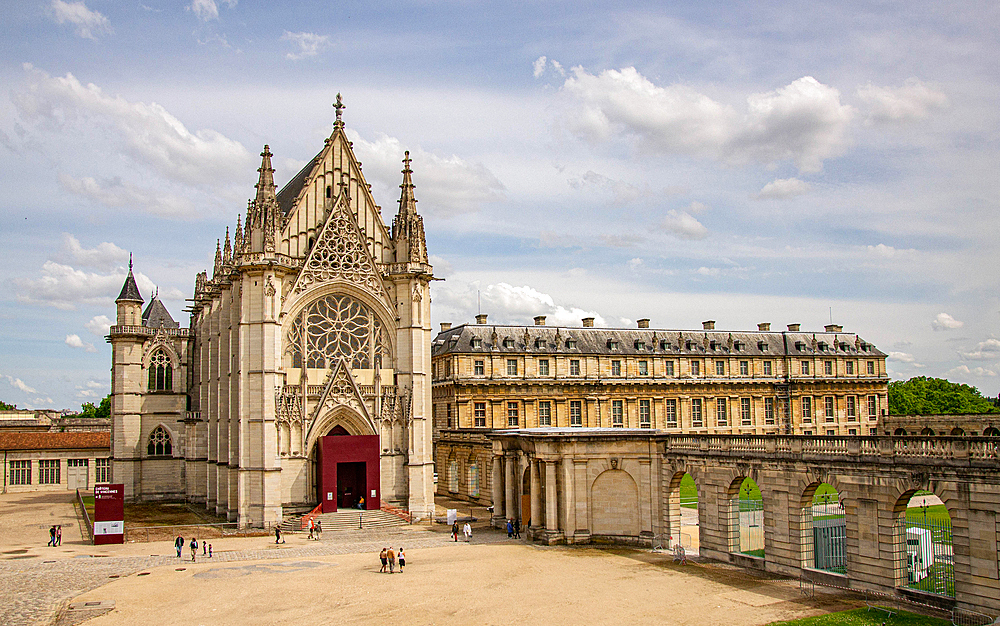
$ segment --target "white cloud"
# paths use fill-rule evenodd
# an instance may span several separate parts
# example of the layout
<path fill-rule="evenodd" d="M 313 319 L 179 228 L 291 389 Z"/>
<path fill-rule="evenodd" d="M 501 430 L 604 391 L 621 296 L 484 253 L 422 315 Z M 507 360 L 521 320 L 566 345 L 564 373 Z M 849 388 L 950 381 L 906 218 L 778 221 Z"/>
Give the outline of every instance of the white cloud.
<path fill-rule="evenodd" d="M 721 269 L 715 267 L 711 268 L 702 266 L 695 270 L 695 273 L 701 276 L 710 277 L 718 277 L 721 273 Z"/>
<path fill-rule="evenodd" d="M 944 331 L 961 328 L 964 324 L 963 322 L 955 319 L 949 314 L 942 312 L 937 315 L 931 323 L 931 326 L 934 331 Z"/>
<path fill-rule="evenodd" d="M 582 318 L 593 317 L 597 326 L 606 326 L 605 318 L 594 311 L 590 311 L 577 307 L 557 304 L 551 296 L 526 285 L 517 287 L 502 281 L 480 289 L 478 283 L 465 284 L 465 290 L 458 290 L 450 286 L 440 287 L 435 301 L 448 313 L 470 320 L 480 309 L 489 315 L 491 323 L 508 324 L 531 324 L 534 316 L 543 315 L 547 316 L 546 324 L 552 326 L 580 326 Z"/>
<path fill-rule="evenodd" d="M 86 382 L 86 387 L 93 389 L 105 389 L 109 387 L 108 381 L 101 382 L 103 381 L 95 381 L 91 380 Z"/>
<path fill-rule="evenodd" d="M 671 209 L 660 223 L 659 227 L 663 230 L 681 239 L 696 240 L 705 238 L 708 234 L 708 229 L 689 213 L 683 210 L 677 210 Z"/>
<path fill-rule="evenodd" d="M 541 56 L 533 62 L 533 77 L 538 78 L 543 74 L 546 64 L 547 60 L 546 56 Z"/>
<path fill-rule="evenodd" d="M 785 179 L 777 179 L 766 184 L 755 197 L 758 199 L 789 199 L 806 193 L 812 188 L 808 183 L 793 177 Z"/>
<path fill-rule="evenodd" d="M 416 196 L 419 202 L 417 210 L 426 215 L 446 216 L 477 211 L 482 203 L 500 200 L 505 197 L 503 185 L 492 172 L 480 163 L 470 163 L 455 155 L 448 157 L 428 152 L 417 147 L 410 151 Z M 364 163 L 365 174 L 370 182 L 376 181 L 381 184 L 386 195 L 394 192 L 402 180 L 402 163 L 404 148 L 397 138 L 380 133 L 374 141 L 370 142 L 362 138 L 355 132 L 348 130 L 348 134 L 354 144 L 354 150 Z"/>
<path fill-rule="evenodd" d="M 89 389 L 83 389 L 77 391 L 77 396 L 84 399 L 89 398 L 96 398 L 100 395 L 96 391 Z"/>
<path fill-rule="evenodd" d="M 769 163 L 791 159 L 801 171 L 819 171 L 824 160 L 842 154 L 848 142 L 847 130 L 853 115 L 852 107 L 841 103 L 839 91 L 807 76 L 777 90 L 747 96 L 747 111 L 742 114 L 689 87 L 677 84 L 659 87 L 643 76 L 633 67 L 591 74 L 581 67 L 575 67 L 561 89 L 575 105 L 575 111 L 568 116 L 571 131 L 592 141 L 607 141 L 617 134 L 636 140 L 645 150 L 716 158 L 737 163 L 751 161 Z"/>
<path fill-rule="evenodd" d="M 915 363 L 915 357 L 911 354 L 903 352 L 890 351 L 888 357 L 888 358 L 905 363 Z"/>
<path fill-rule="evenodd" d="M 979 343 L 976 348 L 969 352 L 959 351 L 959 355 L 964 359 L 971 360 L 985 360 L 1000 359 L 1000 340 L 995 338 L 991 338 Z"/>
<path fill-rule="evenodd" d="M 114 297 L 119 293 L 126 277 L 126 268 L 119 267 L 107 274 L 84 271 L 68 265 L 49 260 L 43 264 L 40 278 L 15 279 L 18 289 L 17 298 L 21 303 L 49 306 L 64 310 L 75 310 L 78 305 L 112 306 Z M 140 272 L 136 272 L 135 277 L 141 293 L 151 294 L 156 286 L 152 280 Z M 182 300 L 187 296 L 176 288 L 160 289 L 160 298 L 164 300 Z M 88 324 L 88 328 L 95 323 L 92 319 Z"/>
<path fill-rule="evenodd" d="M 13 377 L 9 375 L 3 375 L 3 376 L 11 386 L 22 391 L 26 393 L 35 394 L 38 392 L 33 388 L 24 383 L 21 379 Z"/>
<path fill-rule="evenodd" d="M 298 52 L 290 52 L 286 54 L 286 58 L 293 60 L 298 60 L 303 58 L 317 56 L 319 52 L 330 46 L 329 36 L 305 32 L 293 33 L 285 30 L 280 40 L 294 42 L 298 47 Z"/>
<path fill-rule="evenodd" d="M 194 215 L 196 211 L 194 205 L 187 199 L 150 190 L 145 190 L 123 181 L 118 177 L 108 180 L 98 180 L 92 177 L 84 177 L 77 179 L 60 172 L 59 180 L 64 189 L 71 193 L 111 208 L 124 207 L 139 209 L 152 214 L 167 217 L 177 217 Z"/>
<path fill-rule="evenodd" d="M 61 126 L 74 121 L 91 123 L 108 129 L 122 141 L 126 152 L 131 156 L 169 179 L 189 184 L 216 186 L 242 180 L 254 159 L 240 143 L 209 129 L 190 132 L 182 122 L 157 103 L 130 102 L 119 96 L 111 97 L 94 84 L 83 85 L 72 73 L 62 77 L 53 77 L 29 64 L 24 64 L 27 84 L 10 95 L 22 119 L 51 125 L 58 131 Z M 76 192 L 98 196 L 109 193 L 108 185 L 102 186 L 90 179 L 87 183 L 76 181 Z M 63 183 L 75 184 L 71 178 Z"/>
<path fill-rule="evenodd" d="M 590 170 L 578 178 L 572 178 L 568 180 L 569 185 L 575 189 L 583 189 L 589 187 L 596 187 L 610 192 L 612 196 L 612 206 L 623 206 L 643 198 L 651 196 L 653 192 L 647 187 L 609 178 Z"/>
<path fill-rule="evenodd" d="M 959 376 L 968 376 L 970 375 L 980 377 L 994 377 L 998 375 L 995 371 L 981 367 L 970 368 L 966 365 L 962 364 L 946 372 L 946 375 Z"/>
<path fill-rule="evenodd" d="M 91 343 L 83 342 L 79 336 L 75 334 L 68 334 L 65 339 L 65 344 L 70 347 L 74 348 L 83 349 L 87 352 L 92 353 L 96 353 L 97 351 L 96 347 Z"/>
<path fill-rule="evenodd" d="M 85 324 L 85 328 L 92 334 L 102 337 L 107 335 L 113 323 L 111 319 L 104 315 L 93 316 L 93 318 Z"/>
<path fill-rule="evenodd" d="M 429 261 L 434 269 L 434 274 L 438 277 L 446 277 L 452 274 L 454 270 L 452 264 L 444 258 L 437 255 L 429 255 Z"/>
<path fill-rule="evenodd" d="M 923 119 L 929 116 L 931 110 L 946 108 L 949 103 L 947 96 L 942 92 L 934 89 L 915 78 L 910 78 L 901 87 L 886 87 L 876 86 L 870 83 L 857 89 L 858 96 L 869 106 L 868 121 L 882 123 L 905 122 Z"/>
<path fill-rule="evenodd" d="M 52 14 L 56 22 L 60 24 L 69 23 L 75 25 L 77 34 L 81 37 L 96 40 L 97 35 L 107 34 L 113 32 L 108 19 L 99 12 L 88 9 L 83 1 L 77 2 L 65 2 L 61 0 L 53 0 L 51 7 Z"/>
<path fill-rule="evenodd" d="M 637 270 L 639 268 L 643 265 L 643 260 L 638 257 L 629 260 L 628 263 L 629 268 L 633 270 Z"/>
<path fill-rule="evenodd" d="M 68 233 L 63 233 L 63 252 L 66 257 L 78 266 L 103 269 L 112 269 L 124 265 L 128 259 L 128 252 L 110 242 L 102 242 L 90 249 L 84 248 L 76 237 Z"/>
<path fill-rule="evenodd" d="M 218 19 L 219 15 L 218 4 L 213 0 L 192 0 L 191 4 L 186 8 L 194 13 L 198 18 L 206 22 L 214 19 Z M 238 0 L 222 0 L 231 8 L 236 6 Z"/>

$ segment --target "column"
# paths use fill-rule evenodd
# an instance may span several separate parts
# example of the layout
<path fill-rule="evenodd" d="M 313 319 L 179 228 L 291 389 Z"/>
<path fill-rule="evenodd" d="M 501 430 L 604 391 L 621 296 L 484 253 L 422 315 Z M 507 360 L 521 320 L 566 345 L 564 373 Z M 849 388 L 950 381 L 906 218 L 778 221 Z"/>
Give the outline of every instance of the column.
<path fill-rule="evenodd" d="M 542 528 L 543 524 L 541 506 L 541 484 L 539 468 L 539 461 L 530 458 L 530 494 L 531 528 Z"/>
<path fill-rule="evenodd" d="M 562 536 L 558 526 L 558 508 L 557 477 L 556 473 L 557 469 L 557 461 L 544 461 L 545 465 L 545 473 L 546 495 L 545 511 L 546 525 L 545 536 L 547 541 L 550 545 L 559 541 Z"/>
<path fill-rule="evenodd" d="M 513 454 L 507 453 L 504 458 L 505 503 L 504 510 L 505 519 L 516 519 L 514 479 L 514 466 L 516 462 L 516 458 Z"/>
<path fill-rule="evenodd" d="M 503 519 L 503 486 L 502 455 L 493 455 L 492 488 L 493 520 L 495 525 L 497 521 Z"/>

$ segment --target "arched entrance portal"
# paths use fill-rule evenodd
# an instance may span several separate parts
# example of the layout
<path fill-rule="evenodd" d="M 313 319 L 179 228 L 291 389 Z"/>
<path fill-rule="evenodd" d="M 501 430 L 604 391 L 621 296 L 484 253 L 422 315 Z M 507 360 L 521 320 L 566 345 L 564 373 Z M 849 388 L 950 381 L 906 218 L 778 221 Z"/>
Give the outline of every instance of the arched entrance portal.
<path fill-rule="evenodd" d="M 380 468 L 379 437 L 375 435 L 352 435 L 341 425 L 337 425 L 318 441 L 316 448 L 318 471 L 317 490 L 323 513 L 334 512 L 343 508 L 362 508 L 368 510 L 380 509 Z"/>

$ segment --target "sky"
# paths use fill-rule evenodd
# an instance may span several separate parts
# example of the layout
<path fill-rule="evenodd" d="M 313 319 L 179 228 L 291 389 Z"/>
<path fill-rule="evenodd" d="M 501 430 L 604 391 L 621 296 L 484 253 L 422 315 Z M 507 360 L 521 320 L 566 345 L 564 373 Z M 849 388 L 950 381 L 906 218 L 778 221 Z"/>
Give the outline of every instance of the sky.
<path fill-rule="evenodd" d="M 632 327 L 643 317 L 655 328 L 698 329 L 710 318 L 723 330 L 753 330 L 760 321 L 818 331 L 833 321 L 885 351 L 894 381 L 924 374 L 974 385 L 991 397 L 1000 392 L 1000 178 L 1000 30 L 1000 5 L 994 2 L 543 2 L 251 2 L 247 0 L 25 0 L 6 4 L 0 32 L 0 253 L 5 271 L 0 284 L 0 399 L 27 408 L 77 408 L 109 393 L 111 352 L 105 338 L 132 253 L 138 285 L 147 301 L 154 290 L 184 327 L 196 273 L 212 267 L 216 241 L 246 212 L 264 143 L 270 144 L 279 187 L 319 150 L 332 130 L 336 93 L 344 95 L 346 128 L 387 223 L 397 209 L 402 152 L 409 149 L 434 272 L 433 322 L 467 323 L 480 309 L 494 323 L 529 324 L 537 314 L 569 327 L 592 315 L 599 325 Z"/>

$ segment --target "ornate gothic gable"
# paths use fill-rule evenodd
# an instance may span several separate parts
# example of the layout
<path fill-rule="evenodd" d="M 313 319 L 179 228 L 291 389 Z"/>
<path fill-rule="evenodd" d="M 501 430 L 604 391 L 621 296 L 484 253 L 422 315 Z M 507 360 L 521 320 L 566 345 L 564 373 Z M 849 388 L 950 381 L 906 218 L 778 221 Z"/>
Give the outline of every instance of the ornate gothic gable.
<path fill-rule="evenodd" d="M 345 281 L 367 289 L 370 293 L 381 295 L 387 302 L 391 301 L 382 281 L 380 274 L 351 211 L 345 193 L 340 193 L 333 204 L 333 209 L 313 247 L 310 251 L 292 289 L 292 294 L 298 294 L 317 284 L 338 280 Z"/>
<path fill-rule="evenodd" d="M 349 370 L 346 363 L 343 359 L 339 359 L 329 371 L 321 394 L 312 417 L 313 424 L 324 413 L 339 406 L 346 406 L 352 408 L 364 417 L 375 433 L 376 431 L 371 415 Z"/>

